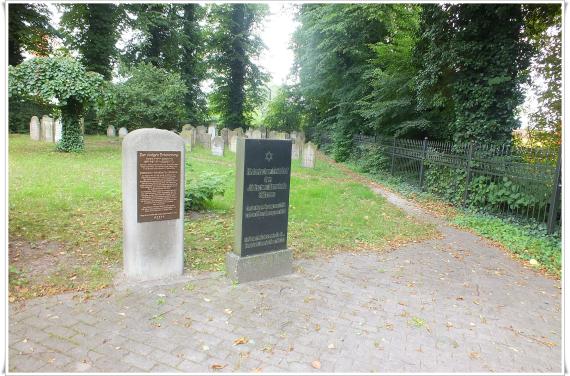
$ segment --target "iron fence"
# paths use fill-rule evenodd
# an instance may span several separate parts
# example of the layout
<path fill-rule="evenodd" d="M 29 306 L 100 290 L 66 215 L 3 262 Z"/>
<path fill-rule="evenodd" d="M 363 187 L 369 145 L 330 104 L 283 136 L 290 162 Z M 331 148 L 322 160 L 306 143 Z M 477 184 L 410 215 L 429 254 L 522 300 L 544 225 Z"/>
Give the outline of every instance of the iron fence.
<path fill-rule="evenodd" d="M 546 224 L 548 232 L 552 233 L 559 230 L 561 223 L 561 150 L 556 150 L 525 147 L 501 144 L 456 143 L 439 141 L 390 138 L 375 136 L 355 135 L 353 140 L 355 157 L 361 160 L 380 156 L 382 169 L 423 191 L 430 192 L 458 206 L 476 208 L 497 214 L 524 219 L 530 219 Z"/>

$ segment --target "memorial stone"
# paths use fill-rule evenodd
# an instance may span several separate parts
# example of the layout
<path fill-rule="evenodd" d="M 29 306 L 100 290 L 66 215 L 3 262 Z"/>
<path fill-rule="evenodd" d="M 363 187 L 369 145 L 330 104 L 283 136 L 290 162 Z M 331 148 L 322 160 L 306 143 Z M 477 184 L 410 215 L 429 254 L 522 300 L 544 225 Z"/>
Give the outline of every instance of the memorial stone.
<path fill-rule="evenodd" d="M 248 138 L 252 138 L 252 129 L 248 129 L 245 133 L 245 136 Z"/>
<path fill-rule="evenodd" d="M 184 126 L 183 124 L 182 131 L 186 130 L 190 131 L 189 130 L 193 128 L 193 126 L 189 124 L 185 124 Z"/>
<path fill-rule="evenodd" d="M 180 135 L 184 140 L 187 147 L 191 150 L 192 144 L 192 131 L 190 130 L 183 130 L 180 134 Z"/>
<path fill-rule="evenodd" d="M 41 121 L 41 137 L 42 141 L 50 142 L 54 142 L 53 122 L 52 118 L 46 115 L 43 115 Z"/>
<path fill-rule="evenodd" d="M 235 131 L 237 136 L 239 137 L 243 137 L 244 136 L 244 132 L 242 128 L 240 127 L 236 128 L 233 130 Z"/>
<path fill-rule="evenodd" d="M 56 143 L 60 141 L 62 138 L 62 125 L 61 118 L 59 118 L 55 121 L 54 126 L 54 140 Z"/>
<path fill-rule="evenodd" d="M 215 125 L 210 125 L 208 128 L 208 132 L 211 136 L 212 139 L 217 136 L 217 130 Z"/>
<path fill-rule="evenodd" d="M 122 145 L 122 191 L 123 213 L 123 262 L 125 275 L 131 279 L 149 280 L 181 275 L 183 271 L 184 238 L 184 218 L 185 146 L 184 141 L 180 136 L 166 130 L 145 128 L 133 131 L 124 138 Z"/>
<path fill-rule="evenodd" d="M 109 127 L 108 125 L 107 132 L 107 136 L 110 137 L 115 137 L 116 135 L 116 131 L 114 126 L 110 125 Z"/>
<path fill-rule="evenodd" d="M 128 134 L 128 132 L 127 128 L 123 127 L 120 128 L 118 133 L 119 137 L 123 138 L 124 137 Z"/>
<path fill-rule="evenodd" d="M 198 133 L 197 136 L 197 142 L 205 148 L 210 149 L 211 147 L 211 140 L 212 142 L 211 134 L 207 133 Z"/>
<path fill-rule="evenodd" d="M 303 167 L 310 168 L 315 168 L 316 146 L 311 142 L 307 142 L 309 143 L 305 144 L 302 153 L 301 166 Z"/>
<path fill-rule="evenodd" d="M 287 247 L 288 216 L 291 161 L 291 141 L 252 139 L 246 139 L 239 137 L 237 141 L 236 171 L 235 237 L 233 251 L 226 256 L 226 269 L 230 278 L 238 282 L 254 281 L 292 273 L 292 253 Z"/>
<path fill-rule="evenodd" d="M 224 155 L 224 142 L 222 137 L 221 136 L 217 136 L 212 139 L 212 145 L 211 147 L 212 155 L 216 156 L 220 156 L 223 157 Z"/>
<path fill-rule="evenodd" d="M 37 116 L 32 116 L 31 120 L 30 121 L 30 136 L 31 140 L 36 141 L 40 141 L 41 136 L 40 135 L 40 124 L 39 120 Z"/>
<path fill-rule="evenodd" d="M 234 135 L 230 137 L 229 150 L 234 153 L 236 153 L 237 143 L 238 136 Z"/>
<path fill-rule="evenodd" d="M 223 140 L 225 145 L 228 145 L 229 143 L 229 134 L 230 130 L 227 128 L 222 128 L 220 132 L 220 136 L 221 136 Z"/>
<path fill-rule="evenodd" d="M 260 139 L 262 138 L 261 131 L 258 129 L 254 129 L 251 133 L 251 138 L 254 139 Z"/>
<path fill-rule="evenodd" d="M 293 143 L 292 146 L 292 153 L 291 158 L 294 160 L 298 160 L 300 157 L 302 149 L 302 145 L 297 143 Z"/>
<path fill-rule="evenodd" d="M 203 133 L 207 133 L 207 128 L 203 126 L 197 126 L 196 129 L 198 134 Z"/>
<path fill-rule="evenodd" d="M 270 131 L 268 137 L 270 139 L 277 139 L 277 132 L 275 131 Z"/>

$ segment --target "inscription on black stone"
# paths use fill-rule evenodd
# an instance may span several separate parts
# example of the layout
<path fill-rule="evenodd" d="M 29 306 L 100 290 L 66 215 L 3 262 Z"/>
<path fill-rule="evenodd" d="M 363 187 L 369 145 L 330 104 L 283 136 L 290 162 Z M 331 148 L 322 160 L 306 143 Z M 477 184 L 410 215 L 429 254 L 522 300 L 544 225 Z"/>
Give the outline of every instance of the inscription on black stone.
<path fill-rule="evenodd" d="M 287 238 L 288 216 L 292 142 L 288 140 L 244 139 L 243 190 L 241 221 L 241 255 L 245 256 L 258 254 L 276 250 L 282 250 L 287 249 Z"/>

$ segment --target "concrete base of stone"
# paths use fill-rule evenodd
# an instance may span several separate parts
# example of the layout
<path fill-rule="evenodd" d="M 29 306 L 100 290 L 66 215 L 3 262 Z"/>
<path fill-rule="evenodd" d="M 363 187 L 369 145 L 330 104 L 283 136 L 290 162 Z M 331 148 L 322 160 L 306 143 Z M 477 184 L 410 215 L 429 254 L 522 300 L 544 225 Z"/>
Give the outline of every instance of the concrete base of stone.
<path fill-rule="evenodd" d="M 241 283 L 266 279 L 284 275 L 291 274 L 293 270 L 292 265 L 293 256 L 291 250 L 287 249 L 249 256 L 241 257 L 232 252 L 228 253 L 226 257 L 226 268 L 229 278 L 237 283 Z"/>

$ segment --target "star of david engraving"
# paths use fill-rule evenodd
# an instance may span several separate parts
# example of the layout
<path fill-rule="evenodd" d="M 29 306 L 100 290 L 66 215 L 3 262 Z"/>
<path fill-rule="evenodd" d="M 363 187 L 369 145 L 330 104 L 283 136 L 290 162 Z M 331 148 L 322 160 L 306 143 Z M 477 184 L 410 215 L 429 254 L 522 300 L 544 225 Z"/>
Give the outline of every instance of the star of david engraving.
<path fill-rule="evenodd" d="M 272 158 L 273 158 L 273 154 L 269 151 L 267 151 L 265 155 L 265 159 L 267 162 L 271 162 Z"/>

